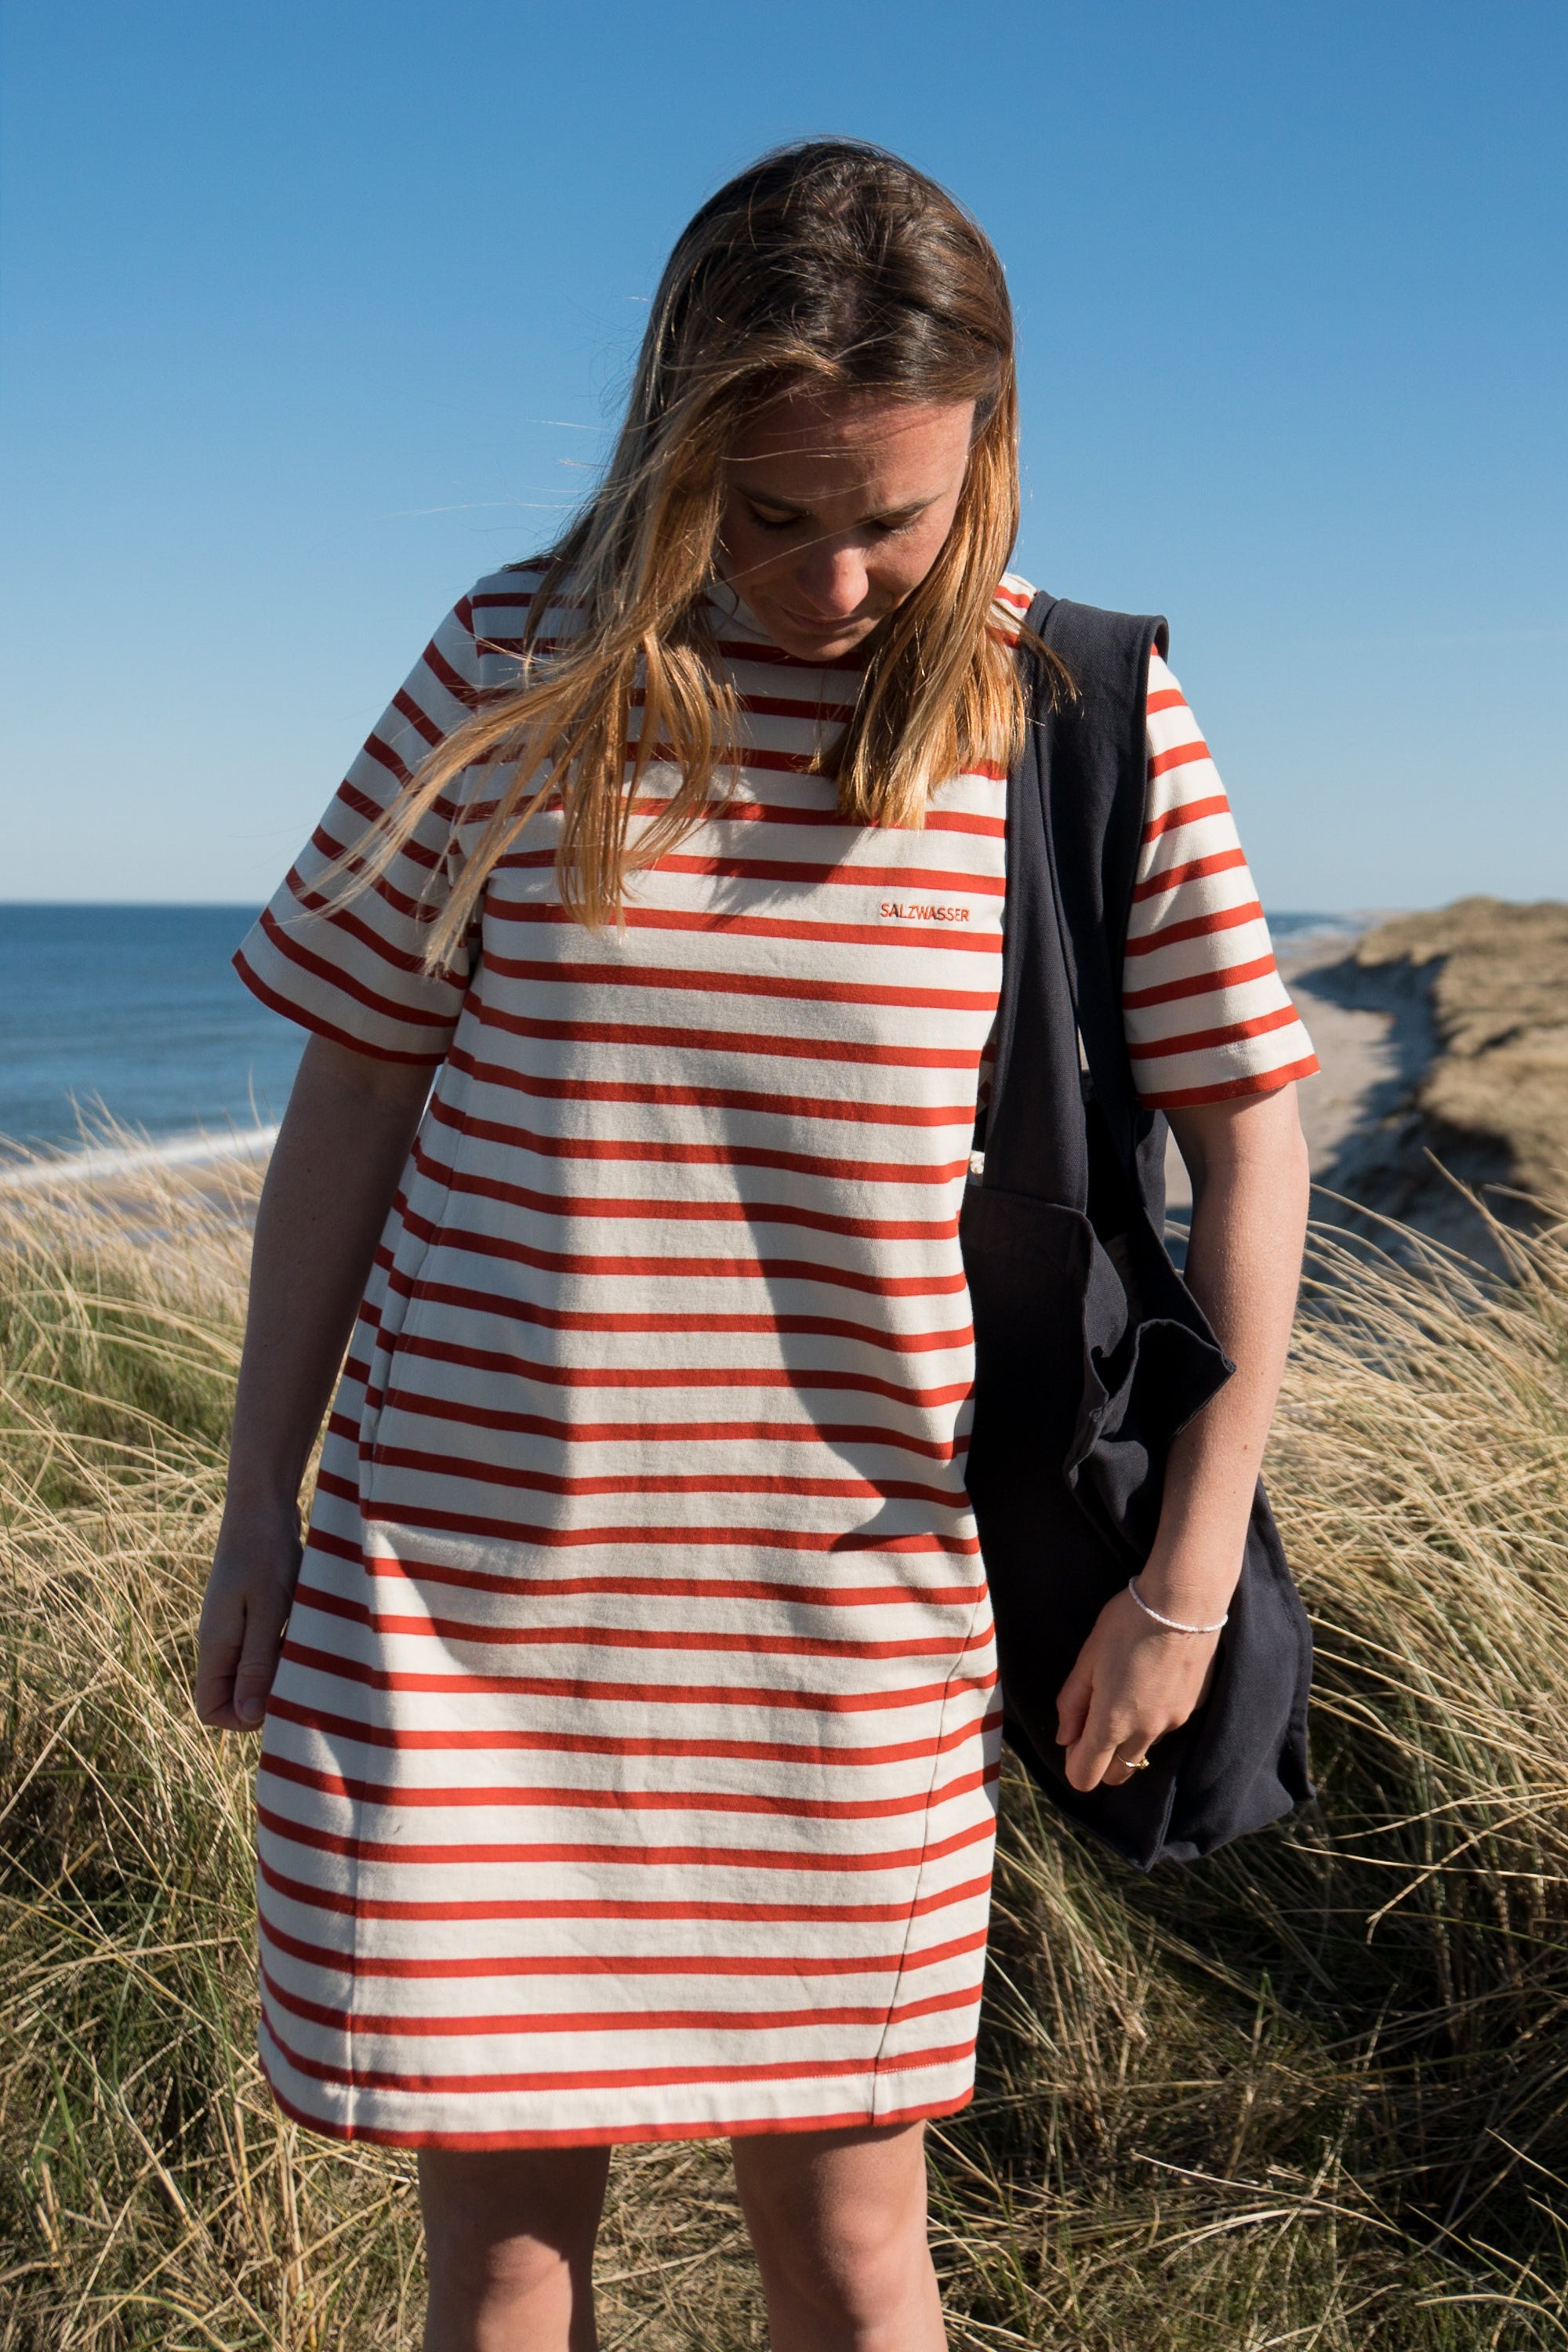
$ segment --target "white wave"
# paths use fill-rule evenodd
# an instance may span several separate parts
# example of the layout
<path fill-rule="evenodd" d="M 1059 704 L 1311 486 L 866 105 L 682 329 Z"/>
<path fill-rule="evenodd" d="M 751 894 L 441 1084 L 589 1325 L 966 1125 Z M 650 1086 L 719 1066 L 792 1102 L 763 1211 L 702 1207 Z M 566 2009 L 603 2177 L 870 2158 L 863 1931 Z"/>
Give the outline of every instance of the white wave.
<path fill-rule="evenodd" d="M 134 1139 L 110 1147 L 93 1148 L 52 1158 L 28 1160 L 8 1169 L 0 1164 L 0 1192 L 58 1186 L 86 1181 L 122 1176 L 161 1166 L 216 1164 L 228 1160 L 259 1157 L 270 1150 L 279 1130 L 276 1123 L 223 1135 L 195 1132 L 162 1139 Z"/>

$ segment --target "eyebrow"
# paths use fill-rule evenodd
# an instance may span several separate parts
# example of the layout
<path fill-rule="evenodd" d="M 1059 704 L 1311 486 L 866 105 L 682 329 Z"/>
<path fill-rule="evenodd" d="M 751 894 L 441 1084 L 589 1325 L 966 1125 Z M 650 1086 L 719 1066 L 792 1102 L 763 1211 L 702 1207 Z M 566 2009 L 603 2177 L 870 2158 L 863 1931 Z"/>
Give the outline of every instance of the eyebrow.
<path fill-rule="evenodd" d="M 811 511 L 808 508 L 742 481 L 736 481 L 733 486 L 753 505 L 769 508 L 797 520 L 808 519 Z M 897 522 L 910 520 L 938 503 L 940 492 L 923 499 L 912 501 L 900 508 L 870 513 L 861 518 L 862 521 L 879 523 Z"/>

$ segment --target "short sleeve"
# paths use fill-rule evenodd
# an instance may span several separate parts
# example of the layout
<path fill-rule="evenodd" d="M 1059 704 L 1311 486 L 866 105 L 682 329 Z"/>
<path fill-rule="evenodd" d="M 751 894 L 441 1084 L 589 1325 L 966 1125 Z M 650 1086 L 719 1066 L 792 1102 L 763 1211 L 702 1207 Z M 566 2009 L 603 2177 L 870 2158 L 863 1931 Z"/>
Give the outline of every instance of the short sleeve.
<path fill-rule="evenodd" d="M 445 974 L 434 978 L 423 968 L 424 943 L 456 877 L 455 802 L 445 796 L 433 804 L 384 877 L 342 905 L 337 882 L 324 895 L 316 886 L 321 874 L 405 790 L 419 764 L 476 709 L 480 667 L 469 599 L 450 613 L 354 761 L 307 845 L 234 958 L 239 976 L 264 1003 L 309 1029 L 358 1051 L 396 1061 L 437 1065 L 447 1053 L 464 1000 L 470 960 L 460 944 Z"/>
<path fill-rule="evenodd" d="M 1175 678 L 1156 652 L 1150 663 L 1145 816 L 1123 971 L 1124 1027 L 1140 1099 L 1149 1108 L 1170 1109 L 1267 1092 L 1318 1071 L 1311 1043 L 1278 971 L 1267 924 L 1218 773 Z"/>

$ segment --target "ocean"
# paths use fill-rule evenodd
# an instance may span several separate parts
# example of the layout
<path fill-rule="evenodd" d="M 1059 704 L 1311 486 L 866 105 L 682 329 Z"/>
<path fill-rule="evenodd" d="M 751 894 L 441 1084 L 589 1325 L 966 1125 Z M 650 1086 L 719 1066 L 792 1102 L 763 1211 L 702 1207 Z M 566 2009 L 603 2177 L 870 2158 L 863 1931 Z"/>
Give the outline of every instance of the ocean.
<path fill-rule="evenodd" d="M 99 1111 L 164 1145 L 205 1131 L 216 1139 L 272 1126 L 282 1114 L 302 1048 L 304 1034 L 252 998 L 231 968 L 230 958 L 258 911 L 251 906 L 0 905 L 0 1136 L 27 1145 L 77 1147 Z"/>
<path fill-rule="evenodd" d="M 101 1110 L 174 1156 L 197 1157 L 204 1136 L 217 1143 L 269 1129 L 282 1113 L 303 1045 L 302 1032 L 254 1000 L 231 969 L 230 957 L 256 916 L 252 907 L 0 904 L 0 1136 L 23 1144 L 73 1148 L 90 1143 L 93 1115 Z M 1269 919 L 1281 945 L 1316 932 L 1350 934 L 1358 926 L 1342 917 L 1287 912 Z"/>

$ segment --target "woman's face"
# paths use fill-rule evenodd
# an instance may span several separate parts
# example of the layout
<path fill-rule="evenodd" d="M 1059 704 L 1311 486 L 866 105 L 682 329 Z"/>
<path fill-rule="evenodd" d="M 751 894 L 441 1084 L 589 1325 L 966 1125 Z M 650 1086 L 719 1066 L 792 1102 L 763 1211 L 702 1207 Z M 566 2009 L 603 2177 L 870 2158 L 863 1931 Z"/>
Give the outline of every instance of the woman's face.
<path fill-rule="evenodd" d="M 911 404 L 872 394 L 797 394 L 772 403 L 744 428 L 728 454 L 717 567 L 776 644 L 796 658 L 825 662 L 850 654 L 918 587 L 931 567 L 952 527 L 967 470 L 974 403 Z"/>

